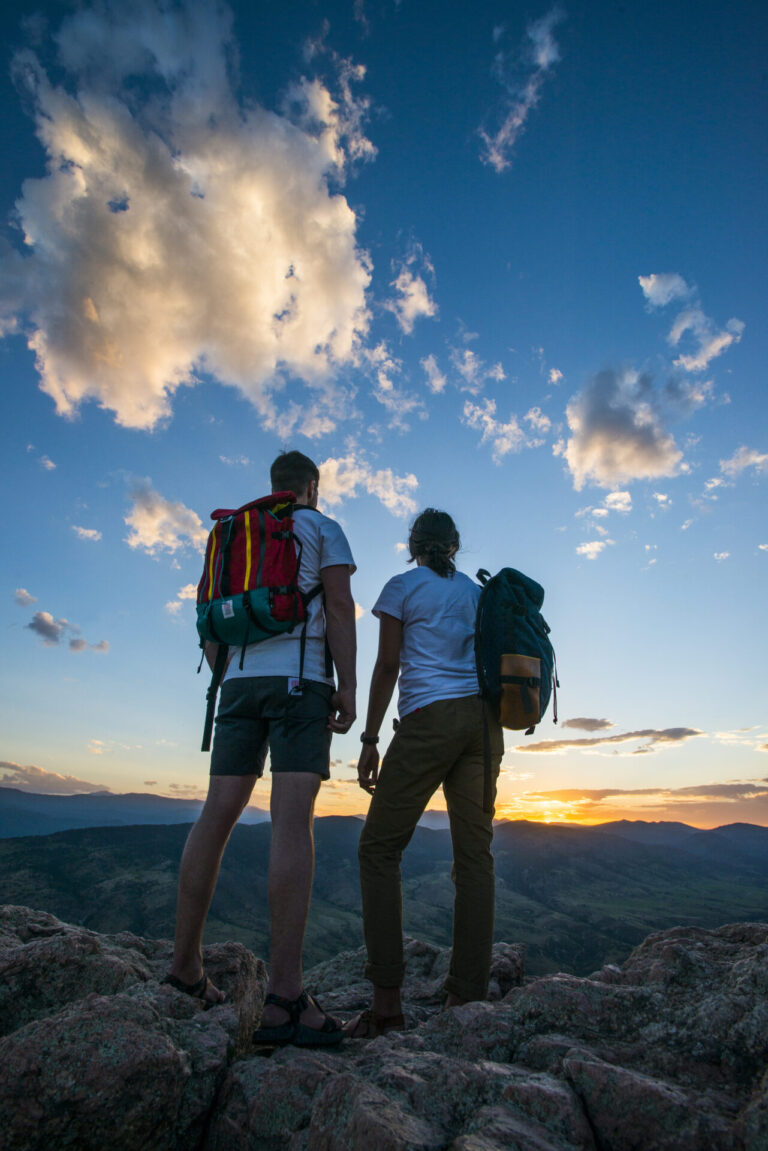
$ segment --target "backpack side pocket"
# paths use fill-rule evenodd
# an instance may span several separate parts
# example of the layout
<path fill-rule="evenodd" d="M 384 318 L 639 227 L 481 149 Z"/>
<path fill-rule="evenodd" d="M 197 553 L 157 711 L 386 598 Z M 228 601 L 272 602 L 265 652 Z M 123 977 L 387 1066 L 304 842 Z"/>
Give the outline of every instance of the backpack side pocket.
<path fill-rule="evenodd" d="M 503 727 L 513 730 L 528 729 L 541 720 L 540 699 L 541 675 L 541 660 L 535 657 L 518 654 L 502 654 L 501 659 L 501 680 L 500 721 Z"/>

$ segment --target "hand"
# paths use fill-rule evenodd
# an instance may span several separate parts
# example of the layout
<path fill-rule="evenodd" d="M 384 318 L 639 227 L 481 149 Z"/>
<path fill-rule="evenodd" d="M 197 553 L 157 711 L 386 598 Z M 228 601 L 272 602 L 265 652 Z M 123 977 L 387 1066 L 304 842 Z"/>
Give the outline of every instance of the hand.
<path fill-rule="evenodd" d="M 377 747 L 372 745 L 364 745 L 360 755 L 357 769 L 359 785 L 362 789 L 373 795 L 378 778 L 380 757 Z"/>
<path fill-rule="evenodd" d="M 344 689 L 340 688 L 332 694 L 330 702 L 331 708 L 327 726 L 334 732 L 342 734 L 347 732 L 352 726 L 356 718 L 354 689 Z"/>

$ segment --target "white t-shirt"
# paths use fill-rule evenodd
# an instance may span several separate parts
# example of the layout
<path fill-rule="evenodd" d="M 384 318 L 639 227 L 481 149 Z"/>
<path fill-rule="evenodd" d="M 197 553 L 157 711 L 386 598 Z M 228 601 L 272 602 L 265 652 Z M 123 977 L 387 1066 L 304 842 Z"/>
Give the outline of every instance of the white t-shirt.
<path fill-rule="evenodd" d="M 339 524 L 316 510 L 302 507 L 294 513 L 294 533 L 302 545 L 298 584 L 300 590 L 305 593 L 312 591 L 321 581 L 320 573 L 323 568 L 347 564 L 352 574 L 356 569 L 349 544 Z M 280 634 L 246 648 L 241 671 L 240 666 L 241 648 L 230 648 L 232 655 L 224 680 L 240 677 L 265 676 L 299 677 L 301 625 L 297 625 L 293 632 Z M 304 678 L 315 682 L 334 683 L 326 675 L 325 646 L 325 618 L 321 592 L 308 604 Z"/>
<path fill-rule="evenodd" d="M 403 626 L 400 665 L 398 711 L 401 718 L 413 711 L 435 701 L 470 696 L 479 692 L 474 649 L 475 618 L 481 588 L 463 573 L 457 572 L 451 577 L 441 577 L 425 565 L 395 576 L 386 583 L 372 611 L 378 617 L 385 613 L 400 620 Z"/>

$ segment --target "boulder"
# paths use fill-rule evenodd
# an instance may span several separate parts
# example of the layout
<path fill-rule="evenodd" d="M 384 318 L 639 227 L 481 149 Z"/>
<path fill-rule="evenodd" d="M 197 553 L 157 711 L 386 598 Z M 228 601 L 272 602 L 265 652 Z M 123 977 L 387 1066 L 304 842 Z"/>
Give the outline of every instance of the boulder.
<path fill-rule="evenodd" d="M 588 979 L 565 974 L 525 979 L 522 947 L 496 944 L 490 1000 L 443 1010 L 443 984 L 450 952 L 410 938 L 405 996 L 409 1029 L 367 1041 L 346 1041 L 336 1048 L 255 1050 L 250 1038 L 262 1008 L 266 976 L 264 964 L 236 943 L 205 948 L 205 964 L 229 1001 L 211 1009 L 162 983 L 171 956 L 171 943 L 124 934 L 103 936 L 27 908 L 0 908 L 0 1097 L 5 1151 L 96 1150 L 145 1151 L 438 1151 L 768 1151 L 768 925 L 736 924 L 710 931 L 684 927 L 650 936 L 622 966 L 605 966 Z M 360 951 L 348 951 L 306 973 L 307 985 L 328 1008 L 348 1017 L 371 1001 Z"/>

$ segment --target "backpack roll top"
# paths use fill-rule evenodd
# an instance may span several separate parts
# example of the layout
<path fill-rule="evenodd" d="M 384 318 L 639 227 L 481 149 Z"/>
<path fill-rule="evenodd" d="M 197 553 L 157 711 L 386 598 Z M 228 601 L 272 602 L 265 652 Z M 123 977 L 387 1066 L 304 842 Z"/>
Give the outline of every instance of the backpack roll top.
<path fill-rule="evenodd" d="M 293 532 L 293 492 L 271 494 L 235 510 L 218 509 L 211 514 L 215 522 L 207 543 L 204 568 L 197 592 L 197 627 L 202 644 L 207 641 L 240 647 L 292 629 L 305 618 L 304 602 L 298 587 L 301 547 Z"/>

